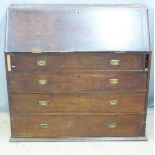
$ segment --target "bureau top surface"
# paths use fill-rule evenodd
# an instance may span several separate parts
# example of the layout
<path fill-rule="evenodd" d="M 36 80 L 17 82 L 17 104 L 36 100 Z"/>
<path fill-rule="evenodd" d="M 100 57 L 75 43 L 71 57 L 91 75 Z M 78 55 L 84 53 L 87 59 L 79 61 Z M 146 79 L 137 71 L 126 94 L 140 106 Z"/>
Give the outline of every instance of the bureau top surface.
<path fill-rule="evenodd" d="M 8 52 L 72 52 L 103 51 L 150 51 L 149 35 L 148 20 L 147 9 L 142 5 L 12 5 L 8 8 L 7 17 L 7 21 L 6 46 L 5 51 Z"/>

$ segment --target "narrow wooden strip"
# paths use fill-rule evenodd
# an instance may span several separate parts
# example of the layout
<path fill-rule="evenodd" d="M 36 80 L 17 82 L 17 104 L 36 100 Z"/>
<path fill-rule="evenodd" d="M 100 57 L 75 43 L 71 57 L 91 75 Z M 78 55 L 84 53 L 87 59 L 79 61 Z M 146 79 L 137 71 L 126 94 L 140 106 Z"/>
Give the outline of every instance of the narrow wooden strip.
<path fill-rule="evenodd" d="M 27 114 L 10 114 L 13 116 L 63 116 L 61 115 L 66 116 L 101 116 L 99 115 L 107 116 L 122 115 L 144 115 L 145 113 L 146 112 L 134 113 L 128 113 L 130 112 L 126 113 L 88 113 L 84 112 L 86 113 L 72 112 L 54 112 L 56 113 L 52 112 L 54 113 L 37 113 L 29 114 L 31 113 Z"/>
<path fill-rule="evenodd" d="M 74 141 L 79 142 L 97 141 L 147 141 L 147 138 L 145 137 L 75 137 L 71 138 L 10 138 L 10 142 L 70 142 Z"/>
<path fill-rule="evenodd" d="M 11 69 L 11 59 L 10 55 L 7 55 L 7 64 L 8 70 L 10 73 Z"/>
<path fill-rule="evenodd" d="M 73 92 L 63 92 L 65 93 L 59 92 L 50 92 L 52 93 L 48 92 L 33 92 L 19 91 L 14 91 L 8 90 L 9 93 L 16 94 L 78 94 L 83 93 L 81 94 L 86 93 L 86 94 L 91 93 L 125 93 L 136 92 L 134 93 L 138 92 L 136 93 L 141 92 L 147 92 L 147 90 L 139 90 L 125 91 L 87 91 Z"/>

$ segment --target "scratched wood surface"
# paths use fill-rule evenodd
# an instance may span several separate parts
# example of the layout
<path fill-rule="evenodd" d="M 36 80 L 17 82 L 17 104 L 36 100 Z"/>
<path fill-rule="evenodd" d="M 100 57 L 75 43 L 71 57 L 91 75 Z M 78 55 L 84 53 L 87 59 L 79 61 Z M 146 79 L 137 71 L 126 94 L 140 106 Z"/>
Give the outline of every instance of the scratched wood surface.
<path fill-rule="evenodd" d="M 148 86 L 151 56 L 150 51 L 148 28 L 147 9 L 141 5 L 11 5 L 8 10 L 6 42 L 6 63 L 11 125 L 11 138 L 49 138 L 96 137 L 123 137 L 127 139 L 130 137 L 145 137 L 146 116 L 146 112 L 148 93 Z"/>
<path fill-rule="evenodd" d="M 44 137 L 60 137 L 84 137 L 113 136 L 126 136 L 130 137 L 135 136 L 143 136 L 144 134 L 144 124 L 145 124 L 143 115 L 124 115 L 123 117 L 118 115 L 116 116 L 91 116 L 93 115 L 85 116 L 66 116 L 62 115 L 60 116 L 47 116 L 43 115 L 45 116 L 13 116 L 11 117 L 12 127 L 12 137 Z M 108 125 L 112 123 L 116 123 L 116 128 L 110 128 Z M 40 125 L 45 124 L 46 124 L 46 128 L 44 128 Z"/>
<path fill-rule="evenodd" d="M 138 5 L 128 7 L 121 5 L 120 6 L 116 5 L 111 6 L 97 5 L 93 7 L 92 5 L 45 5 L 41 7 L 41 5 L 14 5 L 8 9 L 8 16 L 7 37 L 6 52 L 30 52 L 35 51 L 53 52 L 87 51 L 149 51 L 150 49 L 148 33 L 149 32 L 148 27 L 147 10 L 144 6 Z"/>
<path fill-rule="evenodd" d="M 115 93 L 82 93 L 69 94 L 65 93 L 61 94 L 11 94 L 10 97 L 10 103 L 11 109 L 10 107 L 11 114 L 22 114 L 20 115 L 26 114 L 24 115 L 31 114 L 29 115 L 40 114 L 65 113 L 67 114 L 72 113 L 79 113 L 83 114 L 88 113 L 116 113 L 114 114 L 121 113 L 144 113 L 145 107 L 145 101 L 146 95 L 143 91 L 143 93 L 120 93 Z M 46 104 L 41 105 L 39 101 L 46 102 Z M 110 103 L 113 101 L 115 104 Z"/>
<path fill-rule="evenodd" d="M 89 52 L 74 52 L 70 53 L 47 53 L 37 54 L 17 53 L 15 54 L 11 53 L 11 57 L 10 60 L 12 64 L 12 72 L 19 73 L 35 73 L 42 72 L 40 73 L 46 72 L 44 73 L 56 71 L 58 72 L 69 71 L 80 71 L 78 70 L 85 71 L 92 71 L 92 70 L 96 71 L 115 70 L 115 71 L 122 70 L 120 71 L 131 70 L 141 71 L 145 70 L 145 61 L 142 60 L 145 59 L 145 54 L 130 53 L 120 54 L 118 53 L 98 52 L 93 53 Z M 120 64 L 116 65 L 112 65 L 111 62 L 113 60 L 118 60 Z M 41 61 L 44 61 L 45 64 L 41 66 L 37 64 Z"/>

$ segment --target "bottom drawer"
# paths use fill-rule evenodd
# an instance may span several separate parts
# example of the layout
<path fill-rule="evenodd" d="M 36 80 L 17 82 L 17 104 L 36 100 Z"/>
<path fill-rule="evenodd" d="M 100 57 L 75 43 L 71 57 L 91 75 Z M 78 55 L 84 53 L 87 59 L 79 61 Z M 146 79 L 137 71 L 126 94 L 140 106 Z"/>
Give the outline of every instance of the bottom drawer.
<path fill-rule="evenodd" d="M 66 115 L 34 116 L 23 116 L 17 115 L 11 117 L 12 131 L 12 138 L 24 137 L 45 138 L 53 138 L 60 137 L 58 138 L 67 137 L 97 137 L 101 136 L 106 137 L 112 137 L 110 136 L 117 137 L 125 137 L 144 136 L 144 124 L 145 124 L 143 115 L 92 115 L 78 116 Z"/>

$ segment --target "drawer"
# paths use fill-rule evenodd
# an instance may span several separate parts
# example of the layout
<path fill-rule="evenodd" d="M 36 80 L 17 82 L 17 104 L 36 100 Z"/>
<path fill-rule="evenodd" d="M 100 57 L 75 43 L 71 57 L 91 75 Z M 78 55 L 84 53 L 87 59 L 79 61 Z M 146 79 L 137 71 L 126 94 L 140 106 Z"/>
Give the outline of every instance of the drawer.
<path fill-rule="evenodd" d="M 63 94 L 10 94 L 10 106 L 11 106 L 10 110 L 12 114 L 30 114 L 51 113 L 62 113 L 66 112 L 71 113 L 144 113 L 145 105 L 145 97 L 146 97 L 145 93 L 97 93 L 71 94 L 67 94 L 61 93 Z"/>
<path fill-rule="evenodd" d="M 106 53 L 101 53 L 103 52 L 98 53 L 88 52 L 89 53 L 86 52 L 82 53 L 55 53 L 35 54 L 21 54 L 23 53 L 17 54 L 11 54 L 11 60 L 12 71 L 15 72 L 50 72 L 56 70 L 144 70 L 144 64 L 143 60 L 144 54 L 126 54 Z"/>
<path fill-rule="evenodd" d="M 83 92 L 104 91 L 131 91 L 142 90 L 146 90 L 147 80 L 147 73 L 143 72 L 121 73 L 110 73 L 106 72 L 108 73 L 97 73 L 93 74 L 89 73 L 69 74 L 9 74 L 8 80 L 9 91 L 14 92 L 43 92 L 56 93 L 60 93 L 67 92 L 65 93 L 79 92 Z"/>
<path fill-rule="evenodd" d="M 64 116 L 57 115 L 53 116 L 49 115 L 50 116 L 12 116 L 11 118 L 12 130 L 12 137 L 44 137 L 44 138 L 49 137 L 84 137 L 111 136 L 126 136 L 124 137 L 131 136 L 143 136 L 144 134 L 144 124 L 145 124 L 143 115 L 115 115 L 111 116 L 105 115 L 82 116 L 62 115 Z"/>

